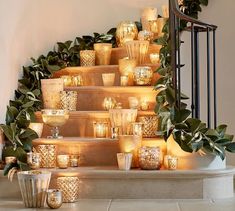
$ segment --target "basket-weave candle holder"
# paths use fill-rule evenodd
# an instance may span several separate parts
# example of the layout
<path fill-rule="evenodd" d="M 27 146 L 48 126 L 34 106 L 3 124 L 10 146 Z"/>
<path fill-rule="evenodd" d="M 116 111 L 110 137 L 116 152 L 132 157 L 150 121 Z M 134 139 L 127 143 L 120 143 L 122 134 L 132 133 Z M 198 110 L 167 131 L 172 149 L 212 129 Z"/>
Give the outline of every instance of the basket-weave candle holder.
<path fill-rule="evenodd" d="M 140 116 L 142 117 L 138 117 L 138 121 L 143 123 L 144 124 L 143 129 L 143 137 L 146 138 L 151 138 L 156 137 L 156 132 L 158 128 L 158 120 L 157 116 Z"/>
<path fill-rule="evenodd" d="M 60 94 L 61 109 L 66 110 L 72 111 L 76 111 L 77 103 L 77 92 L 75 91 L 61 91 Z"/>
<path fill-rule="evenodd" d="M 56 153 L 57 149 L 55 145 L 38 145 L 36 148 L 37 152 L 40 153 L 41 157 L 40 167 L 43 168 L 55 168 L 56 166 Z"/>

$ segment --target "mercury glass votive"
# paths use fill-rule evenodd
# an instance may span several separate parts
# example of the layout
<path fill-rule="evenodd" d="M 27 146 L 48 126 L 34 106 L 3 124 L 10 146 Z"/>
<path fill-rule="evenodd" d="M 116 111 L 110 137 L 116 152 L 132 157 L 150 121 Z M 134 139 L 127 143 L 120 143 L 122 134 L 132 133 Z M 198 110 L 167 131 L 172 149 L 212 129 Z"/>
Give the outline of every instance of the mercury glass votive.
<path fill-rule="evenodd" d="M 145 30 L 141 31 L 138 33 L 138 40 L 142 41 L 146 41 L 144 40 L 151 42 L 152 42 L 152 41 L 154 37 L 154 36 L 153 32 Z"/>
<path fill-rule="evenodd" d="M 58 177 L 57 180 L 57 187 L 62 191 L 63 197 L 63 202 L 76 202 L 78 200 L 80 185 L 80 181 L 78 177 Z"/>
<path fill-rule="evenodd" d="M 72 76 L 72 85 L 75 86 L 82 86 L 83 84 L 83 80 L 82 75 L 76 75 Z"/>
<path fill-rule="evenodd" d="M 40 167 L 43 168 L 55 168 L 56 166 L 56 156 L 57 150 L 56 145 L 38 145 L 36 148 L 37 152 L 40 153 L 41 158 Z"/>
<path fill-rule="evenodd" d="M 168 169 L 168 159 L 172 156 L 170 155 L 165 155 L 164 158 L 163 163 L 164 161 L 164 168 L 167 169 Z"/>
<path fill-rule="evenodd" d="M 170 156 L 172 157 L 168 157 L 168 169 L 171 170 L 176 170 L 178 167 L 178 158 L 176 157 Z"/>
<path fill-rule="evenodd" d="M 30 168 L 36 170 L 34 169 L 39 169 L 40 167 L 41 157 L 40 153 L 33 152 L 29 152 L 28 154 L 27 152 L 27 164 L 28 164 Z"/>
<path fill-rule="evenodd" d="M 103 107 L 106 111 L 107 110 L 115 108 L 117 103 L 115 99 L 111 97 L 105 97 L 103 101 Z"/>
<path fill-rule="evenodd" d="M 77 105 L 77 92 L 75 91 L 61 91 L 60 93 L 61 105 L 61 109 L 71 111 L 76 111 Z"/>
<path fill-rule="evenodd" d="M 132 135 L 136 135 L 142 137 L 143 135 L 143 123 L 139 122 L 134 122 L 136 123 L 132 123 Z"/>
<path fill-rule="evenodd" d="M 135 40 L 133 41 L 129 41 L 125 43 L 125 47 L 127 51 L 128 57 L 131 59 L 135 59 L 137 62 L 137 64 L 141 64 L 145 63 L 147 52 L 148 54 L 149 42 L 150 41 L 145 41 Z"/>
<path fill-rule="evenodd" d="M 96 64 L 99 65 L 109 65 L 110 63 L 112 47 L 112 44 L 108 43 L 95 43 L 94 45 L 94 49 L 96 53 Z"/>
<path fill-rule="evenodd" d="M 153 77 L 153 72 L 151 67 L 145 66 L 139 66 L 134 69 L 134 83 L 137 85 L 151 85 L 151 84 Z"/>
<path fill-rule="evenodd" d="M 97 138 L 107 138 L 108 134 L 108 123 L 106 122 L 94 122 L 93 125 L 94 129 L 93 127 L 94 131 L 94 137 Z"/>
<path fill-rule="evenodd" d="M 139 101 L 137 97 L 128 97 L 129 107 L 131 109 L 139 109 Z"/>
<path fill-rule="evenodd" d="M 79 157 L 79 155 L 70 155 L 70 166 L 73 167 L 78 167 Z"/>
<path fill-rule="evenodd" d="M 166 23 L 167 18 L 166 20 L 166 18 L 159 18 L 157 19 L 158 29 L 158 36 L 160 36 L 160 37 L 164 35 L 163 31 L 162 33 L 163 28 Z"/>
<path fill-rule="evenodd" d="M 81 50 L 80 53 L 80 65 L 83 66 L 95 66 L 95 51 L 93 50 Z"/>
<path fill-rule="evenodd" d="M 143 9 L 141 15 L 141 21 L 143 30 L 149 30 L 149 24 L 148 24 L 150 20 L 155 20 L 159 17 L 158 16 L 157 8 L 149 7 L 147 7 Z"/>
<path fill-rule="evenodd" d="M 72 76 L 68 75 L 64 75 L 59 78 L 63 79 L 63 83 L 65 87 L 68 87 L 73 85 L 72 80 Z"/>
<path fill-rule="evenodd" d="M 111 138 L 114 139 L 118 138 L 119 134 L 120 127 L 111 127 Z"/>
<path fill-rule="evenodd" d="M 143 125 L 143 137 L 146 138 L 151 138 L 156 137 L 156 132 L 158 128 L 158 117 L 155 115 L 149 115 L 147 116 L 142 116 L 138 117 L 138 121 L 143 123 L 144 127 Z"/>
<path fill-rule="evenodd" d="M 125 75 L 121 76 L 120 77 L 120 85 L 123 86 L 127 86 L 128 84 L 129 77 Z"/>
<path fill-rule="evenodd" d="M 143 111 L 147 111 L 149 108 L 149 102 L 145 99 L 144 99 L 140 101 L 140 109 Z"/>
<path fill-rule="evenodd" d="M 115 73 L 103 73 L 102 76 L 103 85 L 106 86 L 113 86 L 115 81 Z"/>
<path fill-rule="evenodd" d="M 57 189 L 49 189 L 47 192 L 47 199 L 46 201 L 49 208 L 53 209 L 57 209 L 61 207 L 63 202 L 62 194 L 61 190 Z"/>
<path fill-rule="evenodd" d="M 70 159 L 69 161 L 69 155 L 57 155 L 57 164 L 60 169 L 65 169 L 69 167 L 69 163 Z"/>
<path fill-rule="evenodd" d="M 160 59 L 159 53 L 152 53 L 148 56 L 150 56 L 150 60 L 152 64 L 158 64 L 159 62 L 159 57 Z"/>
<path fill-rule="evenodd" d="M 117 156 L 118 166 L 120 170 L 130 170 L 132 162 L 132 155 L 133 157 L 132 153 L 117 153 Z"/>
<path fill-rule="evenodd" d="M 137 27 L 135 23 L 136 22 L 128 21 L 122 21 L 122 22 L 118 24 L 116 32 L 116 39 L 118 47 L 122 47 L 125 43 L 125 42 L 130 41 L 137 39 L 138 31 Z"/>
<path fill-rule="evenodd" d="M 159 147 L 150 147 L 144 146 L 140 148 L 138 152 L 139 160 L 139 164 L 141 169 L 148 170 L 155 170 L 160 169 L 161 165 L 161 151 Z"/>

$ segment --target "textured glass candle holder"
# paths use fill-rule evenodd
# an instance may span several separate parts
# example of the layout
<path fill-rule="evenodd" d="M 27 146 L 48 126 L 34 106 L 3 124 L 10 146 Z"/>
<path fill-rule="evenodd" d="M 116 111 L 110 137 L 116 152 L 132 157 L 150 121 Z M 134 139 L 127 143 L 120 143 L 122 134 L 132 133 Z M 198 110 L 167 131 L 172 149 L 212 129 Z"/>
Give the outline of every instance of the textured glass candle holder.
<path fill-rule="evenodd" d="M 152 53 L 148 56 L 150 56 L 150 60 L 152 64 L 158 64 L 159 63 L 159 59 L 160 57 L 159 53 Z"/>
<path fill-rule="evenodd" d="M 155 20 L 150 20 L 149 23 L 150 30 L 153 34 L 154 38 L 158 35 L 158 30 L 159 32 L 158 28 L 158 24 L 157 19 Z"/>
<path fill-rule="evenodd" d="M 155 116 L 142 116 L 138 117 L 138 121 L 142 123 L 143 123 L 144 127 L 143 125 L 143 137 L 146 138 L 151 138 L 156 137 L 156 133 L 158 128 L 158 117 L 154 115 Z"/>
<path fill-rule="evenodd" d="M 159 147 L 151 147 L 143 146 L 145 147 L 141 147 L 138 152 L 139 160 L 139 165 L 141 169 L 148 170 L 156 170 L 160 169 L 161 165 L 161 151 Z"/>
<path fill-rule="evenodd" d="M 149 7 L 147 7 L 143 9 L 141 15 L 141 21 L 143 30 L 149 30 L 149 21 L 151 20 L 155 20 L 159 17 L 158 16 L 157 8 Z"/>
<path fill-rule="evenodd" d="M 139 101 L 137 97 L 128 97 L 129 107 L 131 109 L 139 109 Z"/>
<path fill-rule="evenodd" d="M 37 152 L 40 153 L 41 157 L 40 167 L 43 168 L 55 168 L 56 166 L 56 156 L 57 150 L 56 145 L 38 145 L 36 148 Z"/>
<path fill-rule="evenodd" d="M 157 19 L 158 29 L 158 36 L 160 37 L 164 35 L 163 31 L 162 33 L 163 28 L 166 23 L 166 20 L 168 19 L 164 18 L 159 18 Z"/>
<path fill-rule="evenodd" d="M 58 177 L 57 180 L 57 187 L 62 191 L 63 197 L 63 202 L 76 202 L 78 200 L 79 194 L 80 185 L 80 181 L 78 177 Z"/>
<path fill-rule="evenodd" d="M 132 153 L 117 153 L 117 156 L 118 166 L 120 170 L 126 170 L 124 171 L 130 170 L 132 162 L 132 155 L 133 157 Z"/>
<path fill-rule="evenodd" d="M 151 84 L 153 77 L 153 72 L 151 67 L 145 66 L 139 66 L 134 69 L 134 81 L 135 85 L 151 85 Z"/>
<path fill-rule="evenodd" d="M 77 105 L 77 96 L 78 96 L 76 91 L 61 91 L 60 94 L 61 105 L 61 109 L 71 111 L 76 111 Z"/>
<path fill-rule="evenodd" d="M 65 169 L 69 167 L 69 162 L 70 160 L 69 155 L 57 155 L 57 166 L 61 169 Z"/>
<path fill-rule="evenodd" d="M 111 97 L 105 97 L 103 101 L 103 107 L 106 111 L 107 110 L 115 108 L 117 103 L 115 99 Z"/>
<path fill-rule="evenodd" d="M 143 123 L 139 122 L 134 122 L 136 123 L 132 123 L 132 135 L 136 135 L 142 137 L 143 135 Z"/>
<path fill-rule="evenodd" d="M 41 79 L 41 86 L 43 102 L 43 107 L 46 109 L 59 109 L 60 107 L 60 91 L 63 91 L 64 86 L 63 83 L 63 79 Z"/>
<path fill-rule="evenodd" d="M 143 111 L 147 111 L 149 108 L 149 102 L 148 101 L 144 99 L 145 100 L 141 100 L 140 103 L 140 109 Z"/>
<path fill-rule="evenodd" d="M 30 152 L 28 153 L 27 154 L 27 163 L 31 169 L 39 169 L 40 167 L 41 157 L 40 153 Z"/>
<path fill-rule="evenodd" d="M 112 44 L 106 43 L 95 43 L 94 45 L 94 49 L 96 53 L 96 64 L 99 65 L 109 65 L 110 63 L 112 47 Z"/>
<path fill-rule="evenodd" d="M 95 122 L 93 123 L 94 137 L 97 138 L 107 138 L 108 134 L 108 123 L 106 122 Z"/>
<path fill-rule="evenodd" d="M 102 76 L 103 85 L 106 86 L 113 86 L 115 81 L 115 73 L 103 73 Z"/>
<path fill-rule="evenodd" d="M 150 41 L 143 41 L 135 40 L 133 41 L 129 41 L 125 43 L 125 47 L 127 51 L 128 57 L 131 59 L 135 59 L 137 62 L 137 64 L 141 64 L 145 63 L 147 52 L 148 54 L 149 42 Z"/>
<path fill-rule="evenodd" d="M 76 75 L 72 76 L 72 85 L 75 86 L 82 86 L 83 84 L 83 80 L 82 75 Z"/>
<path fill-rule="evenodd" d="M 116 40 L 118 47 L 122 47 L 127 41 L 131 41 L 137 39 L 138 31 L 137 27 L 135 23 L 131 21 L 123 21 L 117 26 L 116 35 Z"/>
<path fill-rule="evenodd" d="M 93 50 L 81 50 L 80 53 L 80 65 L 83 66 L 95 66 L 95 51 Z"/>
<path fill-rule="evenodd" d="M 179 158 L 175 157 L 172 156 L 168 158 L 168 169 L 171 170 L 176 170 L 178 167 L 178 159 Z"/>
<path fill-rule="evenodd" d="M 68 87 L 73 86 L 72 80 L 72 76 L 68 75 L 64 75 L 60 77 L 63 81 L 64 87 Z"/>
<path fill-rule="evenodd" d="M 70 166 L 73 167 L 78 167 L 79 157 L 79 155 L 70 155 Z"/>
<path fill-rule="evenodd" d="M 129 77 L 125 75 L 121 76 L 120 77 L 120 85 L 123 86 L 127 86 L 128 84 Z"/>
<path fill-rule="evenodd" d="M 132 124 L 131 126 L 131 124 L 135 122 L 137 117 L 137 109 L 110 109 L 109 112 L 110 119 L 111 123 L 111 127 L 118 127 L 120 128 L 119 133 L 121 135 L 126 135 L 130 134 Z"/>
<path fill-rule="evenodd" d="M 60 190 L 56 189 L 49 189 L 47 192 L 47 200 L 46 200 L 48 207 L 50 207 L 52 209 L 57 209 L 61 207 L 63 203 L 62 192 Z"/>
<path fill-rule="evenodd" d="M 143 41 L 147 41 L 152 42 L 152 41 L 154 37 L 154 36 L 153 32 L 145 30 L 141 31 L 138 33 L 138 40 Z"/>

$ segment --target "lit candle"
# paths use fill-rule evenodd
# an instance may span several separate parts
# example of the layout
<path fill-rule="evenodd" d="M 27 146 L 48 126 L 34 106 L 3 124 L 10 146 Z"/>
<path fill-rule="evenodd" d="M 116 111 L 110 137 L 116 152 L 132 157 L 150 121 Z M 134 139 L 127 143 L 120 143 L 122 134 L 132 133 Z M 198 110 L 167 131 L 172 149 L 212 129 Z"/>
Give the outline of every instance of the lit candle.
<path fill-rule="evenodd" d="M 80 65 L 83 66 L 94 66 L 95 64 L 95 51 L 93 50 L 81 50 L 80 53 Z"/>
<path fill-rule="evenodd" d="M 68 168 L 69 166 L 69 155 L 58 155 L 57 158 L 57 163 L 59 168 L 64 169 Z"/>
<path fill-rule="evenodd" d="M 142 137 L 143 133 L 143 123 L 139 122 L 134 122 L 136 123 L 132 123 L 132 134 L 135 135 Z"/>
<path fill-rule="evenodd" d="M 149 109 L 149 103 L 146 99 L 142 99 L 144 100 L 141 100 L 140 107 L 142 111 L 145 111 Z"/>
<path fill-rule="evenodd" d="M 106 86 L 113 86 L 114 85 L 115 77 L 115 73 L 103 73 L 102 75 L 103 85 Z"/>
<path fill-rule="evenodd" d="M 115 108 L 115 107 L 117 103 L 115 99 L 111 97 L 105 97 L 103 103 L 103 108 L 106 110 L 112 109 Z"/>
<path fill-rule="evenodd" d="M 178 166 L 178 159 L 179 158 L 175 157 L 172 156 L 168 158 L 168 169 L 171 170 L 176 170 Z"/>
<path fill-rule="evenodd" d="M 145 8 L 144 8 L 141 15 L 141 21 L 143 30 L 149 30 L 149 23 L 147 23 L 151 20 L 156 20 L 158 16 L 157 12 L 157 8 L 149 7 Z"/>
<path fill-rule="evenodd" d="M 78 160 L 79 156 L 77 155 L 71 155 L 70 158 L 70 166 L 73 167 L 78 167 Z"/>
<path fill-rule="evenodd" d="M 96 64 L 99 65 L 109 65 L 110 63 L 112 47 L 112 44 L 106 43 L 95 43 L 94 45 L 94 49 L 96 53 Z"/>
<path fill-rule="evenodd" d="M 72 85 L 75 86 L 82 86 L 83 84 L 83 79 L 81 75 L 76 75 L 72 76 Z"/>
<path fill-rule="evenodd" d="M 28 153 L 27 154 L 27 163 L 31 169 L 39 169 L 40 167 L 40 162 L 41 158 L 40 153 L 30 152 Z"/>
<path fill-rule="evenodd" d="M 128 84 L 128 76 L 124 75 L 122 76 L 120 76 L 120 85 L 123 86 L 127 86 Z"/>
<path fill-rule="evenodd" d="M 117 153 L 117 156 L 118 166 L 120 170 L 130 170 L 132 161 L 132 153 Z"/>
<path fill-rule="evenodd" d="M 65 87 L 72 86 L 73 85 L 72 82 L 72 77 L 68 75 L 65 75 L 60 77 L 64 80 L 63 81 Z"/>
<path fill-rule="evenodd" d="M 105 138 L 107 137 L 108 123 L 106 122 L 94 122 L 93 126 L 94 128 L 94 137 L 99 138 Z"/>
<path fill-rule="evenodd" d="M 150 56 L 150 60 L 152 64 L 158 64 L 159 62 L 159 54 L 157 53 L 151 53 Z"/>

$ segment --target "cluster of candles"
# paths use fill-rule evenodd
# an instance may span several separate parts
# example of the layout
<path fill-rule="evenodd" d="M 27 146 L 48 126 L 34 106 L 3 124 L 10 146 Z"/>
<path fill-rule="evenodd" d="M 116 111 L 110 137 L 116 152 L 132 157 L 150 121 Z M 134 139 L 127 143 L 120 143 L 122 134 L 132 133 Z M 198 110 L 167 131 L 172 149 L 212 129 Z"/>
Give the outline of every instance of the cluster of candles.
<path fill-rule="evenodd" d="M 72 75 L 74 76 L 68 75 L 64 75 L 60 77 L 64 80 L 63 81 L 65 87 L 74 86 L 79 86 L 83 85 L 83 79 L 81 75 L 80 74 L 78 75 Z"/>

